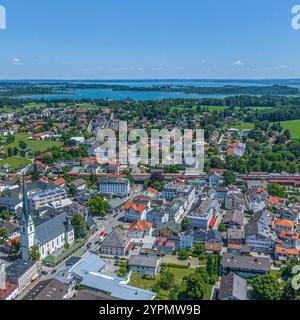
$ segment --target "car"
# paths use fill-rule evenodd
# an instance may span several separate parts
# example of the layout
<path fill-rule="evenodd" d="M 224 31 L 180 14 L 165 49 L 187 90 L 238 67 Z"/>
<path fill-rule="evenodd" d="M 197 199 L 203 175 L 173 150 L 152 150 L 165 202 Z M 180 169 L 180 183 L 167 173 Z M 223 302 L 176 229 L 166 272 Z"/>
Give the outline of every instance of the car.
<path fill-rule="evenodd" d="M 90 248 L 92 244 L 90 243 L 88 243 L 87 246 L 87 248 Z"/>
<path fill-rule="evenodd" d="M 41 274 L 45 276 L 48 275 L 48 272 L 44 270 L 40 272 L 42 273 Z"/>
<path fill-rule="evenodd" d="M 57 271 L 55 268 L 51 273 L 51 275 L 54 275 Z"/>

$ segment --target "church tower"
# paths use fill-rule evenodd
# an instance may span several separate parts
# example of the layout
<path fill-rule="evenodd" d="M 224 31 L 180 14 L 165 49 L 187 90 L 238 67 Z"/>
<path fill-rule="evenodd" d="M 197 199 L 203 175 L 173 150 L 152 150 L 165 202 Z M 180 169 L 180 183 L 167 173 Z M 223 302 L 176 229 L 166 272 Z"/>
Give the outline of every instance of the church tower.
<path fill-rule="evenodd" d="M 23 213 L 21 221 L 21 248 L 22 258 L 25 262 L 26 261 L 30 260 L 30 249 L 33 245 L 34 247 L 35 230 L 33 221 L 29 211 L 29 208 L 27 192 L 25 184 L 25 179 L 23 176 Z"/>

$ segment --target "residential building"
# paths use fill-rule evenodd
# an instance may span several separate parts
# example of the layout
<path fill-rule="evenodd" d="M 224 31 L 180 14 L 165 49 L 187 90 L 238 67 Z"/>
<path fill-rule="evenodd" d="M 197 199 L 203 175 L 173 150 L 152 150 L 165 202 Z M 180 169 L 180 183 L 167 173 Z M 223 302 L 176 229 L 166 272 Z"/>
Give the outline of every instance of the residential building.
<path fill-rule="evenodd" d="M 138 256 L 132 255 L 129 260 L 128 264 L 129 270 L 133 273 L 135 273 L 150 276 L 155 276 L 158 274 L 159 270 L 159 263 L 160 261 L 158 257 L 150 256 Z"/>
<path fill-rule="evenodd" d="M 131 238 L 142 238 L 147 235 L 152 235 L 152 232 L 153 224 L 149 222 L 145 221 L 136 221 L 132 223 L 129 228 L 129 233 Z"/>
<path fill-rule="evenodd" d="M 175 198 L 178 197 L 182 197 L 186 199 L 188 204 L 194 201 L 195 197 L 195 187 L 191 185 L 179 184 L 169 183 L 164 187 L 163 194 L 165 198 L 169 201 L 171 201 Z"/>
<path fill-rule="evenodd" d="M 129 234 L 127 230 L 121 230 L 120 228 L 116 228 L 103 242 L 101 245 L 100 249 L 100 253 L 103 254 L 111 255 L 116 256 L 123 256 L 127 255 L 130 250 L 130 241 L 131 239 Z"/>
<path fill-rule="evenodd" d="M 111 196 L 127 197 L 130 192 L 130 184 L 128 179 L 123 179 L 109 178 L 107 179 L 102 179 L 98 185 L 98 191 L 104 195 Z"/>
<path fill-rule="evenodd" d="M 241 276 L 250 277 L 266 274 L 271 271 L 271 263 L 269 258 L 261 257 L 257 257 L 237 255 L 230 253 L 224 253 L 222 257 L 222 261 L 221 263 L 222 269 L 225 274 L 227 273 L 234 272 Z"/>
<path fill-rule="evenodd" d="M 65 190 L 61 189 L 54 189 L 56 190 L 40 193 L 31 198 L 30 201 L 31 206 L 36 210 L 46 206 L 52 203 L 60 202 L 63 200 L 67 199 L 67 194 Z"/>
<path fill-rule="evenodd" d="M 221 300 L 248 300 L 247 295 L 247 281 L 241 277 L 234 273 L 231 274 L 222 276 L 220 284 L 220 287 L 218 295 L 218 299 Z"/>

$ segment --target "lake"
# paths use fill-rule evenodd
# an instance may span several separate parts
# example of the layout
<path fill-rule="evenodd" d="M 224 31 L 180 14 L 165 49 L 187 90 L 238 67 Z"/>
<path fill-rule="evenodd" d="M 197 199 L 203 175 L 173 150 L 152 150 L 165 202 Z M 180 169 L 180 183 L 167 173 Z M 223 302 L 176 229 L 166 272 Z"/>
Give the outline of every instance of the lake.
<path fill-rule="evenodd" d="M 32 95 L 19 97 L 19 99 L 23 99 L 27 98 L 52 100 L 69 99 L 98 99 L 121 100 L 130 99 L 139 101 L 164 99 L 173 98 L 222 98 L 233 95 L 226 95 L 188 94 L 180 92 L 167 92 L 149 91 L 145 92 L 125 91 L 116 91 L 109 89 L 77 89 L 64 94 L 36 95 Z M 66 82 L 75 83 L 97 83 L 115 85 L 124 85 L 132 87 L 146 87 L 166 85 L 181 86 L 210 87 L 221 87 L 226 85 L 241 86 L 258 86 L 285 85 L 300 88 L 300 80 L 297 79 L 293 80 L 287 80 L 110 80 L 70 81 L 57 81 L 53 80 L 49 81 L 46 80 L 42 81 L 37 80 L 32 82 L 38 83 L 43 82 L 50 82 L 62 83 Z"/>

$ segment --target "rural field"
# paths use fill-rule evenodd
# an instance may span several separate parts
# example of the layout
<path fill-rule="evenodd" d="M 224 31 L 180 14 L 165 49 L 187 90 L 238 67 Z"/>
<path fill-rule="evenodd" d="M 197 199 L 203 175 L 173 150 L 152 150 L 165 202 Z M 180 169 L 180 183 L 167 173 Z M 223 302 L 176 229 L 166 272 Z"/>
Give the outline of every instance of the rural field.
<path fill-rule="evenodd" d="M 30 163 L 31 165 L 31 161 L 20 157 L 10 157 L 0 161 L 0 166 L 7 164 L 11 166 L 14 171 L 17 168 L 29 165 Z"/>
<path fill-rule="evenodd" d="M 280 123 L 283 128 L 283 130 L 289 130 L 291 134 L 293 139 L 299 139 L 300 137 L 300 119 L 296 120 L 284 121 L 280 122 Z"/>
<path fill-rule="evenodd" d="M 11 148 L 18 147 L 20 141 L 24 141 L 31 150 L 31 152 L 36 152 L 38 151 L 43 152 L 50 148 L 55 147 L 55 146 L 59 147 L 63 146 L 63 143 L 58 141 L 41 141 L 29 140 L 27 139 L 31 136 L 27 134 L 16 134 L 15 137 L 15 141 L 12 143 L 4 147 L 4 148 L 6 152 L 8 148 Z"/>

